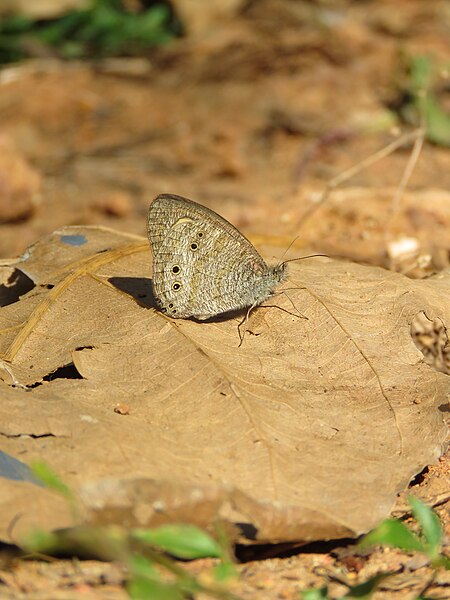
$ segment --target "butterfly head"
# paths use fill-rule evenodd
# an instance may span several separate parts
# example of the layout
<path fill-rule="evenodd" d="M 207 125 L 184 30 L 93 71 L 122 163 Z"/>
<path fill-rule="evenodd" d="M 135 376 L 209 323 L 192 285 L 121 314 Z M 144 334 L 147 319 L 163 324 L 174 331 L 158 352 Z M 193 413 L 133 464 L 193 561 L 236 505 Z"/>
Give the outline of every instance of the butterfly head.
<path fill-rule="evenodd" d="M 286 279 L 287 275 L 287 262 L 282 262 L 272 267 L 272 272 L 276 283 L 280 283 L 284 281 Z"/>

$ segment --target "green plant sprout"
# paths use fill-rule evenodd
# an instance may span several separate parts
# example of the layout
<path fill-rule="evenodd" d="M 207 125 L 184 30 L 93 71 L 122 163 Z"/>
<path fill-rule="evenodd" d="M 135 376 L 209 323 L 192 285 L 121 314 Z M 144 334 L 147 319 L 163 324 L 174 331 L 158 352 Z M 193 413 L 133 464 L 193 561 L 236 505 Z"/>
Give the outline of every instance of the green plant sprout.
<path fill-rule="evenodd" d="M 361 540 L 360 545 L 364 547 L 377 544 L 387 545 L 407 551 L 415 551 L 423 553 L 428 559 L 433 568 L 443 567 L 450 570 L 450 559 L 442 553 L 444 536 L 443 529 L 438 516 L 431 508 L 414 496 L 409 496 L 408 501 L 412 509 L 412 513 L 421 528 L 420 534 L 416 535 L 402 522 L 396 519 L 387 519 Z"/>
<path fill-rule="evenodd" d="M 127 566 L 129 574 L 127 590 L 133 600 L 156 598 L 160 600 L 181 600 L 191 597 L 195 593 L 203 593 L 220 600 L 239 600 L 223 584 L 236 576 L 228 544 L 222 531 L 217 529 L 217 540 L 193 525 L 171 524 L 153 528 L 136 528 L 128 531 L 116 526 L 105 527 L 77 526 L 70 529 L 53 532 L 37 530 L 30 533 L 22 540 L 22 547 L 29 552 L 58 554 L 63 552 L 89 556 L 94 555 L 106 560 L 118 560 Z M 409 496 L 408 501 L 421 530 L 417 535 L 399 519 L 387 519 L 360 541 L 359 546 L 386 545 L 410 552 L 420 552 L 426 556 L 432 567 L 450 569 L 450 558 L 443 554 L 444 533 L 439 518 L 433 510 L 417 498 Z M 61 495 L 70 503 L 75 518 L 78 513 L 76 496 L 70 489 L 46 463 L 39 462 L 32 465 L 33 474 L 45 485 Z M 219 558 L 220 563 L 211 571 L 210 584 L 190 574 L 169 556 L 186 560 L 207 557 Z M 339 600 L 356 598 L 369 599 L 383 580 L 394 575 L 394 573 L 379 573 L 365 582 L 352 586 L 342 581 L 349 589 Z M 302 600 L 328 600 L 328 588 L 324 587 L 302 591 Z"/>
<path fill-rule="evenodd" d="M 438 516 L 431 508 L 414 496 L 409 496 L 408 500 L 414 517 L 420 526 L 421 532 L 417 535 L 399 519 L 387 519 L 358 542 L 360 547 L 367 547 L 375 545 L 386 545 L 409 552 L 420 552 L 426 556 L 431 566 L 435 569 L 441 568 L 450 569 L 450 559 L 443 554 L 444 532 Z M 348 586 L 348 592 L 337 600 L 351 599 L 355 598 L 364 599 L 370 598 L 382 581 L 387 578 L 395 575 L 395 573 L 379 573 L 365 582 L 355 586 Z M 328 590 L 326 586 L 321 588 L 306 590 L 301 595 L 302 600 L 328 600 Z"/>
<path fill-rule="evenodd" d="M 76 521 L 78 516 L 78 502 L 73 492 L 59 477 L 50 467 L 48 464 L 43 461 L 36 461 L 31 464 L 31 469 L 36 478 L 42 482 L 45 486 L 53 490 L 63 496 L 67 501 L 69 503 L 74 521 Z"/>
<path fill-rule="evenodd" d="M 82 556 L 95 556 L 105 560 L 116 560 L 127 566 L 128 573 L 127 592 L 133 600 L 155 599 L 162 600 L 181 600 L 192 597 L 194 593 L 201 593 L 220 600 L 240 600 L 227 589 L 227 585 L 237 576 L 228 543 L 220 527 L 216 527 L 217 541 L 204 531 L 192 525 L 180 524 L 170 524 L 152 528 L 135 528 L 129 531 L 117 526 L 107 526 L 101 527 L 81 525 L 67 529 L 51 532 L 36 530 L 29 532 L 21 541 L 22 548 L 27 552 L 43 554 L 72 554 Z M 38 462 L 31 466 L 33 473 L 43 484 L 61 495 L 70 503 L 75 520 L 80 511 L 77 507 L 77 499 L 73 492 L 46 463 Z M 219 562 L 210 572 L 200 578 L 192 575 L 187 571 L 173 558 L 187 560 L 209 557 L 218 558 Z"/>
<path fill-rule="evenodd" d="M 337 600 L 349 600 L 353 599 L 368 600 L 376 590 L 381 582 L 385 579 L 392 576 L 392 573 L 380 573 L 360 584 L 352 586 L 339 578 L 339 582 L 347 586 L 348 590 L 345 595 L 338 598 Z M 327 586 L 323 586 L 323 587 L 315 589 L 306 590 L 301 593 L 301 600 L 329 600 L 328 590 Z"/>
<path fill-rule="evenodd" d="M 410 66 L 410 78 L 409 91 L 412 96 L 412 100 L 411 104 L 413 109 L 418 115 L 426 130 L 426 135 L 429 140 L 434 143 L 443 146 L 450 146 L 450 115 L 440 105 L 433 91 L 433 85 L 436 79 L 436 67 L 428 56 L 418 56 L 411 59 Z M 449 67 L 447 64 L 447 72 Z"/>
<path fill-rule="evenodd" d="M 122 0 L 92 0 L 86 8 L 71 11 L 60 17 L 48 22 L 40 21 L 18 14 L 3 18 L 0 24 L 0 64 L 22 59 L 30 54 L 30 48 L 40 48 L 66 59 L 92 58 L 122 55 L 133 55 L 141 53 L 150 47 L 165 44 L 179 34 L 181 27 L 165 1 L 156 2 L 147 10 L 135 11 L 127 10 Z"/>

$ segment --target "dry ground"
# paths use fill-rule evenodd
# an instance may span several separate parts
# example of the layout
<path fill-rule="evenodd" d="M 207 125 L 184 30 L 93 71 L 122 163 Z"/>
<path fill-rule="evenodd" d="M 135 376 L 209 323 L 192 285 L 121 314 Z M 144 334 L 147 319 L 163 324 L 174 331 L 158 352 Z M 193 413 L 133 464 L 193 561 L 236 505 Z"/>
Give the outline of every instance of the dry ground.
<path fill-rule="evenodd" d="M 0 78 L 0 257 L 15 257 L 42 236 L 66 224 L 99 224 L 144 235 L 146 207 L 156 194 L 166 191 L 193 198 L 219 211 L 257 243 L 271 243 L 282 251 L 300 233 L 299 251 L 322 251 L 410 271 L 417 277 L 448 267 L 450 243 L 450 207 L 439 202 L 439 191 L 450 188 L 450 150 L 425 143 L 408 185 L 411 203 L 401 206 L 386 230 L 388 212 L 410 155 L 410 145 L 371 167 L 358 172 L 335 203 L 332 197 L 308 219 L 315 193 L 345 169 L 396 139 L 400 130 L 410 131 L 392 109 L 401 105 L 407 80 L 405 68 L 409 57 L 430 52 L 438 63 L 450 57 L 450 11 L 447 3 L 436 0 L 305 3 L 264 1 L 257 3 L 217 25 L 139 60 L 107 61 L 96 64 L 67 64 L 55 60 L 35 61 L 2 69 Z M 317 544 L 295 551 L 272 547 L 239 549 L 241 578 L 234 591 L 246 599 L 298 599 L 300 590 L 329 582 L 332 598 L 347 590 L 338 580 L 363 581 L 378 571 L 393 571 L 397 576 L 382 583 L 378 598 L 414 598 L 430 584 L 427 596 L 443 598 L 450 596 L 450 576 L 441 572 L 432 583 L 432 572 L 421 558 L 387 549 L 360 553 L 351 541 Z M 124 572 L 116 565 L 85 561 L 17 561 L 6 548 L 1 560 L 0 595 L 4 598 L 123 598 Z M 410 489 L 434 503 L 449 537 L 449 454 L 425 470 Z M 387 243 L 403 235 L 419 239 L 422 256 L 431 256 L 424 269 L 396 264 L 387 251 Z M 449 107 L 448 80 L 437 91 L 443 106 Z M 212 561 L 198 561 L 187 568 L 199 572 Z"/>

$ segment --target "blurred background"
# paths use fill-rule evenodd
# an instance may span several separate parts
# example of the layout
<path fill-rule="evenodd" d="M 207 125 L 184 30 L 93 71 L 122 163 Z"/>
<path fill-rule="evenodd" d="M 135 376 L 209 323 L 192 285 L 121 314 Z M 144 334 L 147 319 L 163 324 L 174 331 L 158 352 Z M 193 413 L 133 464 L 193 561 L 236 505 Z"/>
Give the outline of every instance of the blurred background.
<path fill-rule="evenodd" d="M 66 224 L 103 225 L 145 236 L 145 214 L 153 196 L 166 191 L 192 198 L 221 213 L 255 241 L 285 249 L 297 234 L 301 245 L 422 275 L 448 266 L 450 242 L 450 3 L 443 0 L 170 0 L 0 0 L 0 257 L 16 257 L 38 238 Z M 421 125 L 426 138 L 402 199 L 394 199 L 411 155 L 411 140 L 385 159 L 359 171 L 320 206 L 316 198 L 337 175 Z M 409 254 L 406 263 L 394 255 L 406 239 Z"/>

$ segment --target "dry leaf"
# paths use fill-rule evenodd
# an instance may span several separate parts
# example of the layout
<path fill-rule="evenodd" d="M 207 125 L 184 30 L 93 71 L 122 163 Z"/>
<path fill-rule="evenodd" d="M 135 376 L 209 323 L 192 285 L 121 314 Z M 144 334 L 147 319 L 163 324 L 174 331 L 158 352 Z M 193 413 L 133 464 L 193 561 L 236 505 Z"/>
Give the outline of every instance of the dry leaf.
<path fill-rule="evenodd" d="M 441 326 L 440 339 L 447 335 L 450 318 L 450 272 L 425 280 L 414 280 L 382 269 L 319 258 L 290 264 L 287 291 L 267 301 L 286 310 L 260 307 L 253 312 L 243 346 L 239 348 L 238 318 L 207 323 L 168 319 L 153 309 L 150 284 L 151 258 L 146 240 L 101 228 L 70 227 L 40 240 L 19 260 L 0 269 L 0 293 L 7 288 L 9 303 L 0 309 L 1 432 L 4 452 L 26 463 L 35 459 L 46 460 L 81 497 L 87 522 L 145 526 L 181 520 L 207 527 L 219 518 L 229 523 L 237 537 L 259 541 L 310 540 L 354 536 L 368 530 L 388 515 L 397 495 L 417 472 L 440 456 L 446 433 L 441 411 L 449 393 L 449 376 L 428 364 L 413 340 L 412 324 L 420 313 Z M 4 478 L 2 496 L 0 537 L 10 541 L 9 523 L 20 513 L 13 534 L 19 535 L 32 524 L 59 527 L 72 522 L 59 497 L 33 484 Z M 119 404 L 130 408 L 126 417 L 114 411 Z M 23 281 L 34 282 L 32 290 L 23 286 Z M 295 316 L 296 308 L 307 320 Z"/>

